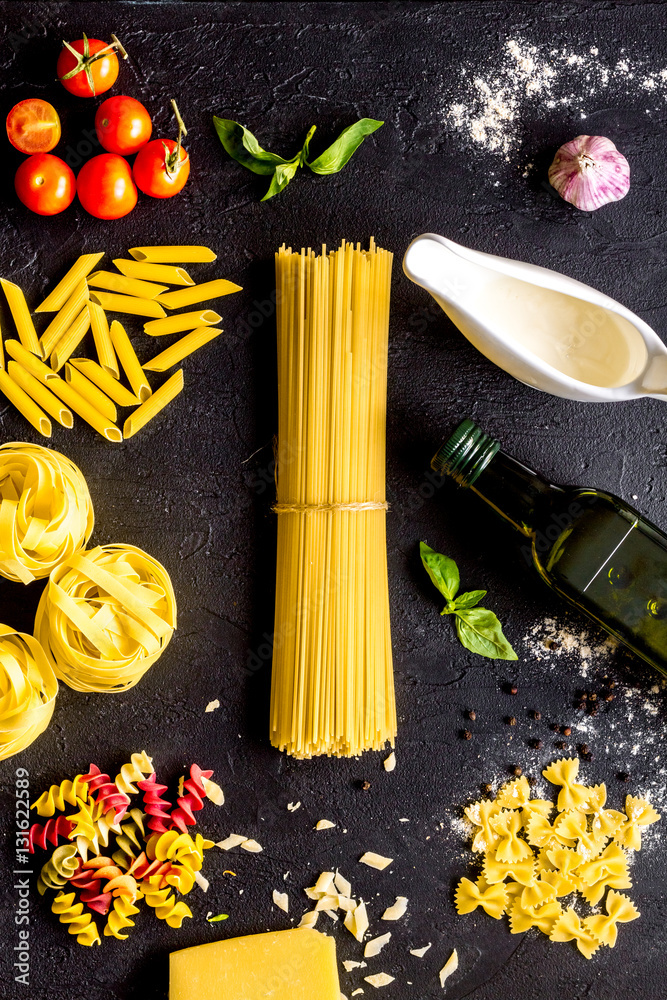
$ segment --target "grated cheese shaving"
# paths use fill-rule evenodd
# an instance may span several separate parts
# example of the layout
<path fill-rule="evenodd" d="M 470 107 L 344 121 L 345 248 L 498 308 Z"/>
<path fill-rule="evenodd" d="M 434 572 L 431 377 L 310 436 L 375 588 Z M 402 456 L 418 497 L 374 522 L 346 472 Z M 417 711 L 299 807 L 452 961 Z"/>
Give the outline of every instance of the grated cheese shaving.
<path fill-rule="evenodd" d="M 315 825 L 314 829 L 318 831 L 322 830 L 335 828 L 336 823 L 326 819 L 322 819 Z"/>
<path fill-rule="evenodd" d="M 379 954 L 383 948 L 389 941 L 391 937 L 391 931 L 384 934 L 368 941 L 365 947 L 364 954 L 364 958 L 374 957 Z"/>
<path fill-rule="evenodd" d="M 223 850 L 228 851 L 237 846 L 241 845 L 247 838 L 242 835 L 232 834 L 225 840 L 218 842 L 215 845 Z"/>
<path fill-rule="evenodd" d="M 364 980 L 376 988 L 379 988 L 388 985 L 395 980 L 395 978 L 385 973 L 379 973 L 371 976 L 364 977 Z"/>
<path fill-rule="evenodd" d="M 319 913 L 315 911 L 306 911 L 302 916 L 301 920 L 298 926 L 301 927 L 305 927 L 314 928 L 317 922 L 319 915 Z"/>
<path fill-rule="evenodd" d="M 385 857 L 382 856 L 373 852 L 367 852 L 359 859 L 361 864 L 363 863 L 377 870 L 383 870 L 393 863 L 394 859 Z"/>
<path fill-rule="evenodd" d="M 302 802 L 298 801 L 297 803 L 291 803 L 293 802 L 288 803 L 287 807 L 288 811 L 293 812 L 297 811 L 300 807 Z"/>
<path fill-rule="evenodd" d="M 353 970 L 357 968 L 367 967 L 367 963 L 351 960 L 344 960 L 342 964 L 347 972 L 351 972 Z"/>
<path fill-rule="evenodd" d="M 208 880 L 198 871 L 194 871 L 194 879 L 203 892 L 207 892 L 210 884 Z"/>
<path fill-rule="evenodd" d="M 257 841 L 252 839 L 247 839 L 241 844 L 241 848 L 251 853 L 259 853 L 263 851 L 262 847 Z"/>
<path fill-rule="evenodd" d="M 421 959 L 431 947 L 432 943 L 427 944 L 429 945 L 416 949 L 410 950 L 410 954 L 411 954 Z"/>
<path fill-rule="evenodd" d="M 216 699 L 211 701 L 206 705 L 205 712 L 209 713 L 214 711 L 220 707 L 220 700 Z"/>
<path fill-rule="evenodd" d="M 392 751 L 388 757 L 384 761 L 384 765 L 385 771 L 390 772 L 394 771 L 396 767 L 396 757 L 395 752 Z"/>
<path fill-rule="evenodd" d="M 287 893 L 281 893 L 277 890 L 273 890 L 273 896 L 272 896 L 274 905 L 287 914 L 289 911 L 289 898 Z"/>
<path fill-rule="evenodd" d="M 328 909 L 325 910 L 326 915 L 330 917 L 333 922 L 338 922 L 339 920 L 339 916 L 334 910 Z"/>
<path fill-rule="evenodd" d="M 345 897 L 350 897 L 352 894 L 351 885 L 349 881 L 342 876 L 340 872 L 336 870 L 334 881 L 336 888 L 341 895 Z"/>
<path fill-rule="evenodd" d="M 351 996 L 359 995 L 360 994 L 364 994 L 364 990 L 362 988 L 358 988 L 352 992 Z"/>
<path fill-rule="evenodd" d="M 444 988 L 446 981 L 458 968 L 458 955 L 455 948 L 446 963 L 440 971 L 439 975 L 440 981 L 440 985 Z"/>
<path fill-rule="evenodd" d="M 225 801 L 224 793 L 221 787 L 215 782 L 202 776 L 201 780 L 206 792 L 207 798 L 215 804 L 219 806 L 223 805 Z"/>
<path fill-rule="evenodd" d="M 394 921 L 398 920 L 404 916 L 407 910 L 408 897 L 398 896 L 394 904 L 386 909 L 380 919 L 387 921 Z"/>
<path fill-rule="evenodd" d="M 318 911 L 322 910 L 337 909 L 338 907 L 338 895 L 325 895 L 320 898 L 317 903 L 315 909 Z"/>

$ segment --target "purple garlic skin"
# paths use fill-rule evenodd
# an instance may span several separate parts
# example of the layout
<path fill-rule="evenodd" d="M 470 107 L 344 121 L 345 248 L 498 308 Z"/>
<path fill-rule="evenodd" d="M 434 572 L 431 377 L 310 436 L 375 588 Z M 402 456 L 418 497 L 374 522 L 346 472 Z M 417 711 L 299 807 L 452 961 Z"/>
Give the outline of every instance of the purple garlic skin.
<path fill-rule="evenodd" d="M 549 169 L 548 180 L 563 199 L 584 211 L 593 211 L 610 202 L 622 199 L 628 192 L 630 185 L 630 170 L 628 162 L 611 140 L 605 137 L 580 135 L 560 147 Z"/>

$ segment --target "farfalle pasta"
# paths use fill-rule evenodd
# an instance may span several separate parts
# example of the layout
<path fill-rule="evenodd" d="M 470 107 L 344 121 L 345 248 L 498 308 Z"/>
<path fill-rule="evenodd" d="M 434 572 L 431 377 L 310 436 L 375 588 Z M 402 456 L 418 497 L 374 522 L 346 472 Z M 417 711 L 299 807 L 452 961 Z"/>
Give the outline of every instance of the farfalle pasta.
<path fill-rule="evenodd" d="M 47 728 L 53 714 L 58 685 L 55 674 L 40 645 L 33 637 L 16 631 L 4 625 L 0 625 L 0 760 L 4 760 L 25 749 Z"/>
<path fill-rule="evenodd" d="M 37 445 L 26 443 L 8 443 L 0 447 L 0 574 L 10 580 L 27 584 L 47 577 L 56 566 L 86 546 L 93 529 L 94 519 L 92 503 L 85 479 L 76 465 L 60 453 Z"/>
<path fill-rule="evenodd" d="M 157 782 L 151 758 L 144 752 L 132 754 L 128 763 L 122 766 L 115 782 L 92 763 L 88 773 L 53 785 L 31 806 L 48 819 L 45 824 L 33 824 L 26 836 L 31 852 L 54 844 L 55 848 L 42 868 L 38 880 L 38 892 L 57 891 L 52 909 L 80 944 L 88 946 L 102 943 L 96 917 L 106 918 L 103 936 L 125 940 L 142 902 L 171 927 L 177 928 L 193 913 L 181 897 L 192 890 L 197 879 L 206 885 L 199 873 L 203 867 L 205 851 L 213 847 L 215 842 L 204 838 L 200 832 L 181 830 L 181 826 L 194 827 L 194 812 L 203 808 L 205 798 L 219 805 L 225 800 L 221 788 L 210 779 L 213 772 L 192 764 L 188 779 L 180 779 L 177 808 L 161 796 L 168 787 Z M 156 793 L 160 803 L 157 824 L 166 828 L 155 830 L 149 824 L 149 816 L 140 807 L 141 798 L 152 801 Z M 498 886 L 490 895 L 500 897 L 505 890 Z"/>
<path fill-rule="evenodd" d="M 176 603 L 170 578 L 164 566 L 135 546 L 115 544 L 102 546 L 76 554 L 54 569 L 39 604 L 35 624 L 35 637 L 40 641 L 57 676 L 78 691 L 119 692 L 133 687 L 164 651 L 176 627 Z"/>
<path fill-rule="evenodd" d="M 619 925 L 636 919 L 640 914 L 630 899 L 616 890 L 632 888 L 628 867 L 628 851 L 641 848 L 641 830 L 661 818 L 649 801 L 628 794 L 623 812 L 607 808 L 607 791 L 604 784 L 588 786 L 579 783 L 579 759 L 560 759 L 547 767 L 542 775 L 559 788 L 556 816 L 551 819 L 555 803 L 544 799 L 530 799 L 530 786 L 524 777 L 505 783 L 494 799 L 483 799 L 466 807 L 464 813 L 472 827 L 472 851 L 483 855 L 481 876 L 474 881 L 462 877 L 455 892 L 455 904 L 458 914 L 468 914 L 480 908 L 496 920 L 507 914 L 511 933 L 523 933 L 535 927 L 554 942 L 574 942 L 580 953 L 589 960 L 601 946 L 614 947 Z M 592 906 L 596 907 L 606 894 L 605 914 L 595 913 L 582 919 L 566 901 L 576 893 Z"/>

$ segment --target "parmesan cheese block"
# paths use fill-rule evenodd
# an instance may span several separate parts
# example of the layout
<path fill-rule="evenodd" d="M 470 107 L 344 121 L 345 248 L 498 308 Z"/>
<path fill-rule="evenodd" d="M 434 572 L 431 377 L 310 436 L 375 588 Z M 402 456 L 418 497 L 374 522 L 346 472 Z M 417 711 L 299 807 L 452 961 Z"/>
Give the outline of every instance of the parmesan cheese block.
<path fill-rule="evenodd" d="M 339 1000 L 340 992 L 334 939 L 313 929 L 301 928 L 234 938 L 185 949 L 171 953 L 169 1000 Z"/>

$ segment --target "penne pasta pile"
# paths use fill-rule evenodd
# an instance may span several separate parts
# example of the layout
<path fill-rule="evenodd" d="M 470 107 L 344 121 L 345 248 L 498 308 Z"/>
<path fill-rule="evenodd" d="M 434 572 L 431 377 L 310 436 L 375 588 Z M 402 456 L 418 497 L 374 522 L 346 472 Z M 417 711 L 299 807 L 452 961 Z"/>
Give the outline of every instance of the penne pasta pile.
<path fill-rule="evenodd" d="M 35 311 L 36 315 L 55 313 L 39 336 L 22 289 L 13 282 L 0 278 L 16 331 L 16 338 L 0 336 L 0 390 L 42 436 L 51 437 L 52 419 L 67 429 L 72 428 L 75 413 L 109 441 L 118 442 L 133 436 L 169 404 L 184 388 L 182 368 L 154 391 L 146 373 L 164 373 L 222 333 L 220 314 L 200 305 L 242 289 L 223 277 L 197 284 L 182 265 L 216 261 L 216 254 L 204 246 L 154 246 L 129 249 L 130 258 L 113 260 L 117 271 L 95 270 L 105 253 L 83 254 Z M 144 334 L 153 337 L 184 334 L 142 365 L 122 322 L 107 317 L 110 312 L 142 318 Z M 96 358 L 75 357 L 90 330 Z M 117 408 L 133 408 L 120 429 Z"/>

